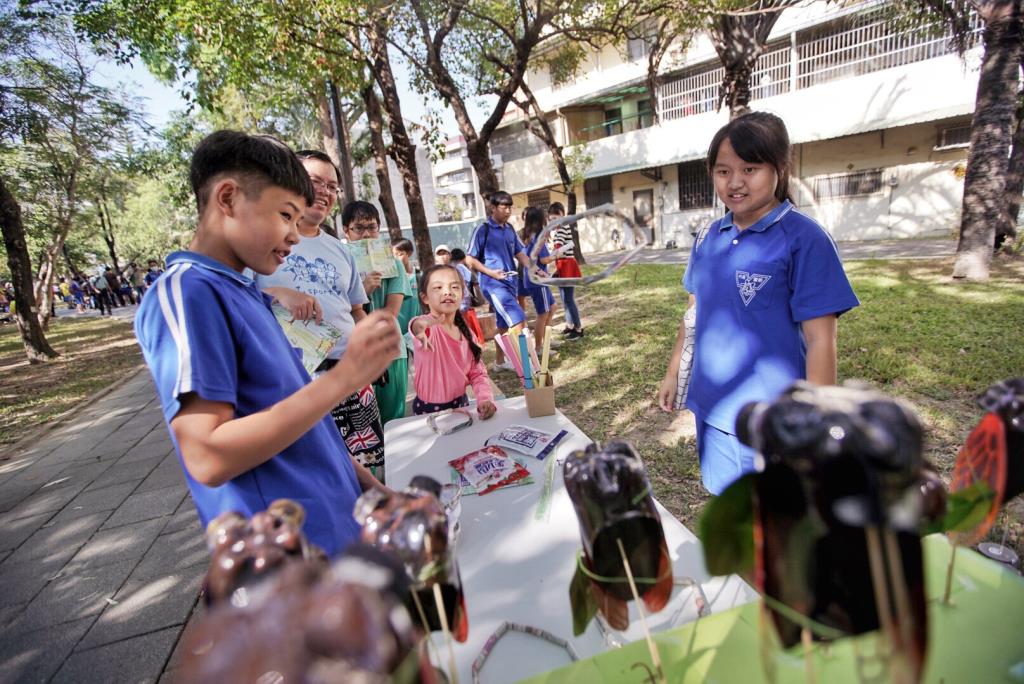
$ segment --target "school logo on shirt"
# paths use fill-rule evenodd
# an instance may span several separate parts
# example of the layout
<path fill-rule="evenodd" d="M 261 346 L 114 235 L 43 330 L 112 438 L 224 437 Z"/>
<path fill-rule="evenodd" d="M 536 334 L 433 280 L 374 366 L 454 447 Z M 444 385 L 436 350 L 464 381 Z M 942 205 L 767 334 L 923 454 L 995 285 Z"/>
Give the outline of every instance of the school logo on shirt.
<path fill-rule="evenodd" d="M 763 274 L 749 273 L 745 271 L 736 271 L 736 283 L 742 300 L 745 306 L 749 305 L 756 295 L 768 282 L 772 276 Z"/>

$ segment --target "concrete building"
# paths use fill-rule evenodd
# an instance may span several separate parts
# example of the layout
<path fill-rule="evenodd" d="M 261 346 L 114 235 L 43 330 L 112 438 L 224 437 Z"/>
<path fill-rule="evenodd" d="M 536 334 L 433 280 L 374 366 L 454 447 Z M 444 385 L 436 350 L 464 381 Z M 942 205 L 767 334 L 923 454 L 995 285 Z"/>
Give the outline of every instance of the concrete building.
<path fill-rule="evenodd" d="M 469 159 L 464 138 L 460 135 L 445 140 L 445 156 L 433 164 L 433 181 L 438 207 L 438 217 L 440 221 L 462 221 L 484 217 L 484 208 L 479 193 L 477 177 Z M 495 161 L 500 171 L 500 159 Z"/>
<path fill-rule="evenodd" d="M 958 228 L 970 124 L 976 95 L 980 50 L 978 37 L 964 59 L 957 55 L 946 36 L 898 29 L 884 18 L 884 2 L 865 2 L 842 8 L 823 2 L 784 11 L 754 71 L 752 109 L 774 112 L 786 121 L 795 150 L 793 191 L 798 208 L 819 220 L 839 240 L 878 239 L 951 234 Z M 529 71 L 528 81 L 563 143 L 592 157 L 583 186 L 576 189 L 581 207 L 611 202 L 644 226 L 656 245 L 688 246 L 692 232 L 723 212 L 704 167 L 707 147 L 715 131 L 728 120 L 728 111 L 715 111 L 723 70 L 708 38 L 695 39 L 688 50 L 671 50 L 662 63 L 662 83 L 656 95 L 660 123 L 655 124 L 644 83 L 647 43 L 642 39 L 590 52 L 576 78 L 571 83 L 555 84 L 546 69 Z M 501 156 L 503 184 L 520 205 L 565 201 L 549 153 L 542 143 L 525 129 L 520 113 L 511 110 L 492 140 L 492 152 Z M 620 227 L 601 219 L 580 229 L 584 250 L 606 250 L 622 240 Z"/>

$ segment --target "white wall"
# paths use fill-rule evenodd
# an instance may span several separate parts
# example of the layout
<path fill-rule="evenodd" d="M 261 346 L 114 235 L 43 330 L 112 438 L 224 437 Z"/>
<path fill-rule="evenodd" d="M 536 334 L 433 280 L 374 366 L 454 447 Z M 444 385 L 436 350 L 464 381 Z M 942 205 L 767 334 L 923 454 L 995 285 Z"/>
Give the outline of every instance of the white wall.
<path fill-rule="evenodd" d="M 438 223 L 435 191 L 432 167 L 429 159 L 421 147 L 416 147 L 416 158 L 418 177 L 428 223 Z M 402 178 L 393 160 L 389 157 L 387 161 L 392 194 L 402 228 L 411 227 L 410 215 L 403 188 Z M 355 169 L 356 183 L 356 192 L 357 196 L 371 195 L 369 201 L 381 210 L 377 197 L 379 190 L 372 158 L 365 166 Z M 364 171 L 370 172 L 366 176 L 368 183 L 364 190 L 362 182 Z"/>

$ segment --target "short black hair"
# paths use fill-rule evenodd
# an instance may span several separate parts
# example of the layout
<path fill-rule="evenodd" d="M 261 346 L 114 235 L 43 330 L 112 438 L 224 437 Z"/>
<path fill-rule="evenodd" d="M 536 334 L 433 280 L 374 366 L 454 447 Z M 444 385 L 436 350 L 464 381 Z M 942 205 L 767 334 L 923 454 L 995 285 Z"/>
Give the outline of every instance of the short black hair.
<path fill-rule="evenodd" d="M 413 243 L 407 237 L 392 241 L 392 248 L 410 254 L 412 254 L 414 250 Z"/>
<path fill-rule="evenodd" d="M 557 214 L 563 216 L 567 213 L 562 203 L 557 201 L 552 203 L 548 206 L 547 211 L 548 215 Z"/>
<path fill-rule="evenodd" d="M 459 248 L 454 248 L 451 252 L 451 259 L 455 262 L 459 262 L 465 260 L 466 256 L 465 251 Z"/>
<path fill-rule="evenodd" d="M 367 201 L 357 200 L 346 204 L 342 213 L 342 223 L 346 228 L 354 221 L 358 219 L 373 219 L 380 225 L 380 216 L 379 212 L 375 206 Z"/>
<path fill-rule="evenodd" d="M 190 167 L 189 178 L 192 190 L 196 198 L 197 210 L 201 216 L 206 206 L 211 183 L 216 179 L 227 174 L 237 175 L 242 189 L 247 197 L 258 196 L 267 186 L 277 186 L 302 196 L 310 206 L 314 199 L 313 187 L 307 173 L 295 153 L 278 139 L 267 135 L 253 135 L 231 130 L 219 130 L 205 137 L 198 145 L 193 154 Z"/>
<path fill-rule="evenodd" d="M 507 191 L 499 190 L 491 194 L 489 198 L 490 204 L 495 205 L 505 204 L 510 206 L 513 204 L 513 200 L 511 196 Z"/>
<path fill-rule="evenodd" d="M 340 185 L 342 182 L 342 177 L 340 169 L 326 153 L 318 150 L 300 150 L 296 152 L 296 156 L 301 160 L 312 159 L 330 164 L 334 170 L 336 175 L 337 181 Z"/>

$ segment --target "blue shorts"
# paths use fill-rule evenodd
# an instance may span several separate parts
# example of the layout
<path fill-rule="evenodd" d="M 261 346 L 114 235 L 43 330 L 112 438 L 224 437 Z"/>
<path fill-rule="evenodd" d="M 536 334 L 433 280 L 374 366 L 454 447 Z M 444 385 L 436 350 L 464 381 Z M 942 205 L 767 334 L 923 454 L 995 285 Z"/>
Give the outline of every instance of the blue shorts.
<path fill-rule="evenodd" d="M 537 315 L 543 314 L 549 311 L 554 305 L 554 297 L 549 287 L 534 287 L 527 290 L 532 299 Z"/>
<path fill-rule="evenodd" d="M 500 330 L 506 330 L 522 323 L 526 320 L 526 315 L 517 300 L 515 283 L 509 283 L 508 286 L 495 285 L 485 290 L 484 294 L 493 307 L 496 315 L 496 327 Z"/>
<path fill-rule="evenodd" d="M 716 496 L 721 494 L 730 484 L 744 474 L 753 471 L 756 452 L 741 443 L 735 435 L 722 431 L 704 421 L 697 419 L 697 446 L 703 483 L 708 492 Z"/>

